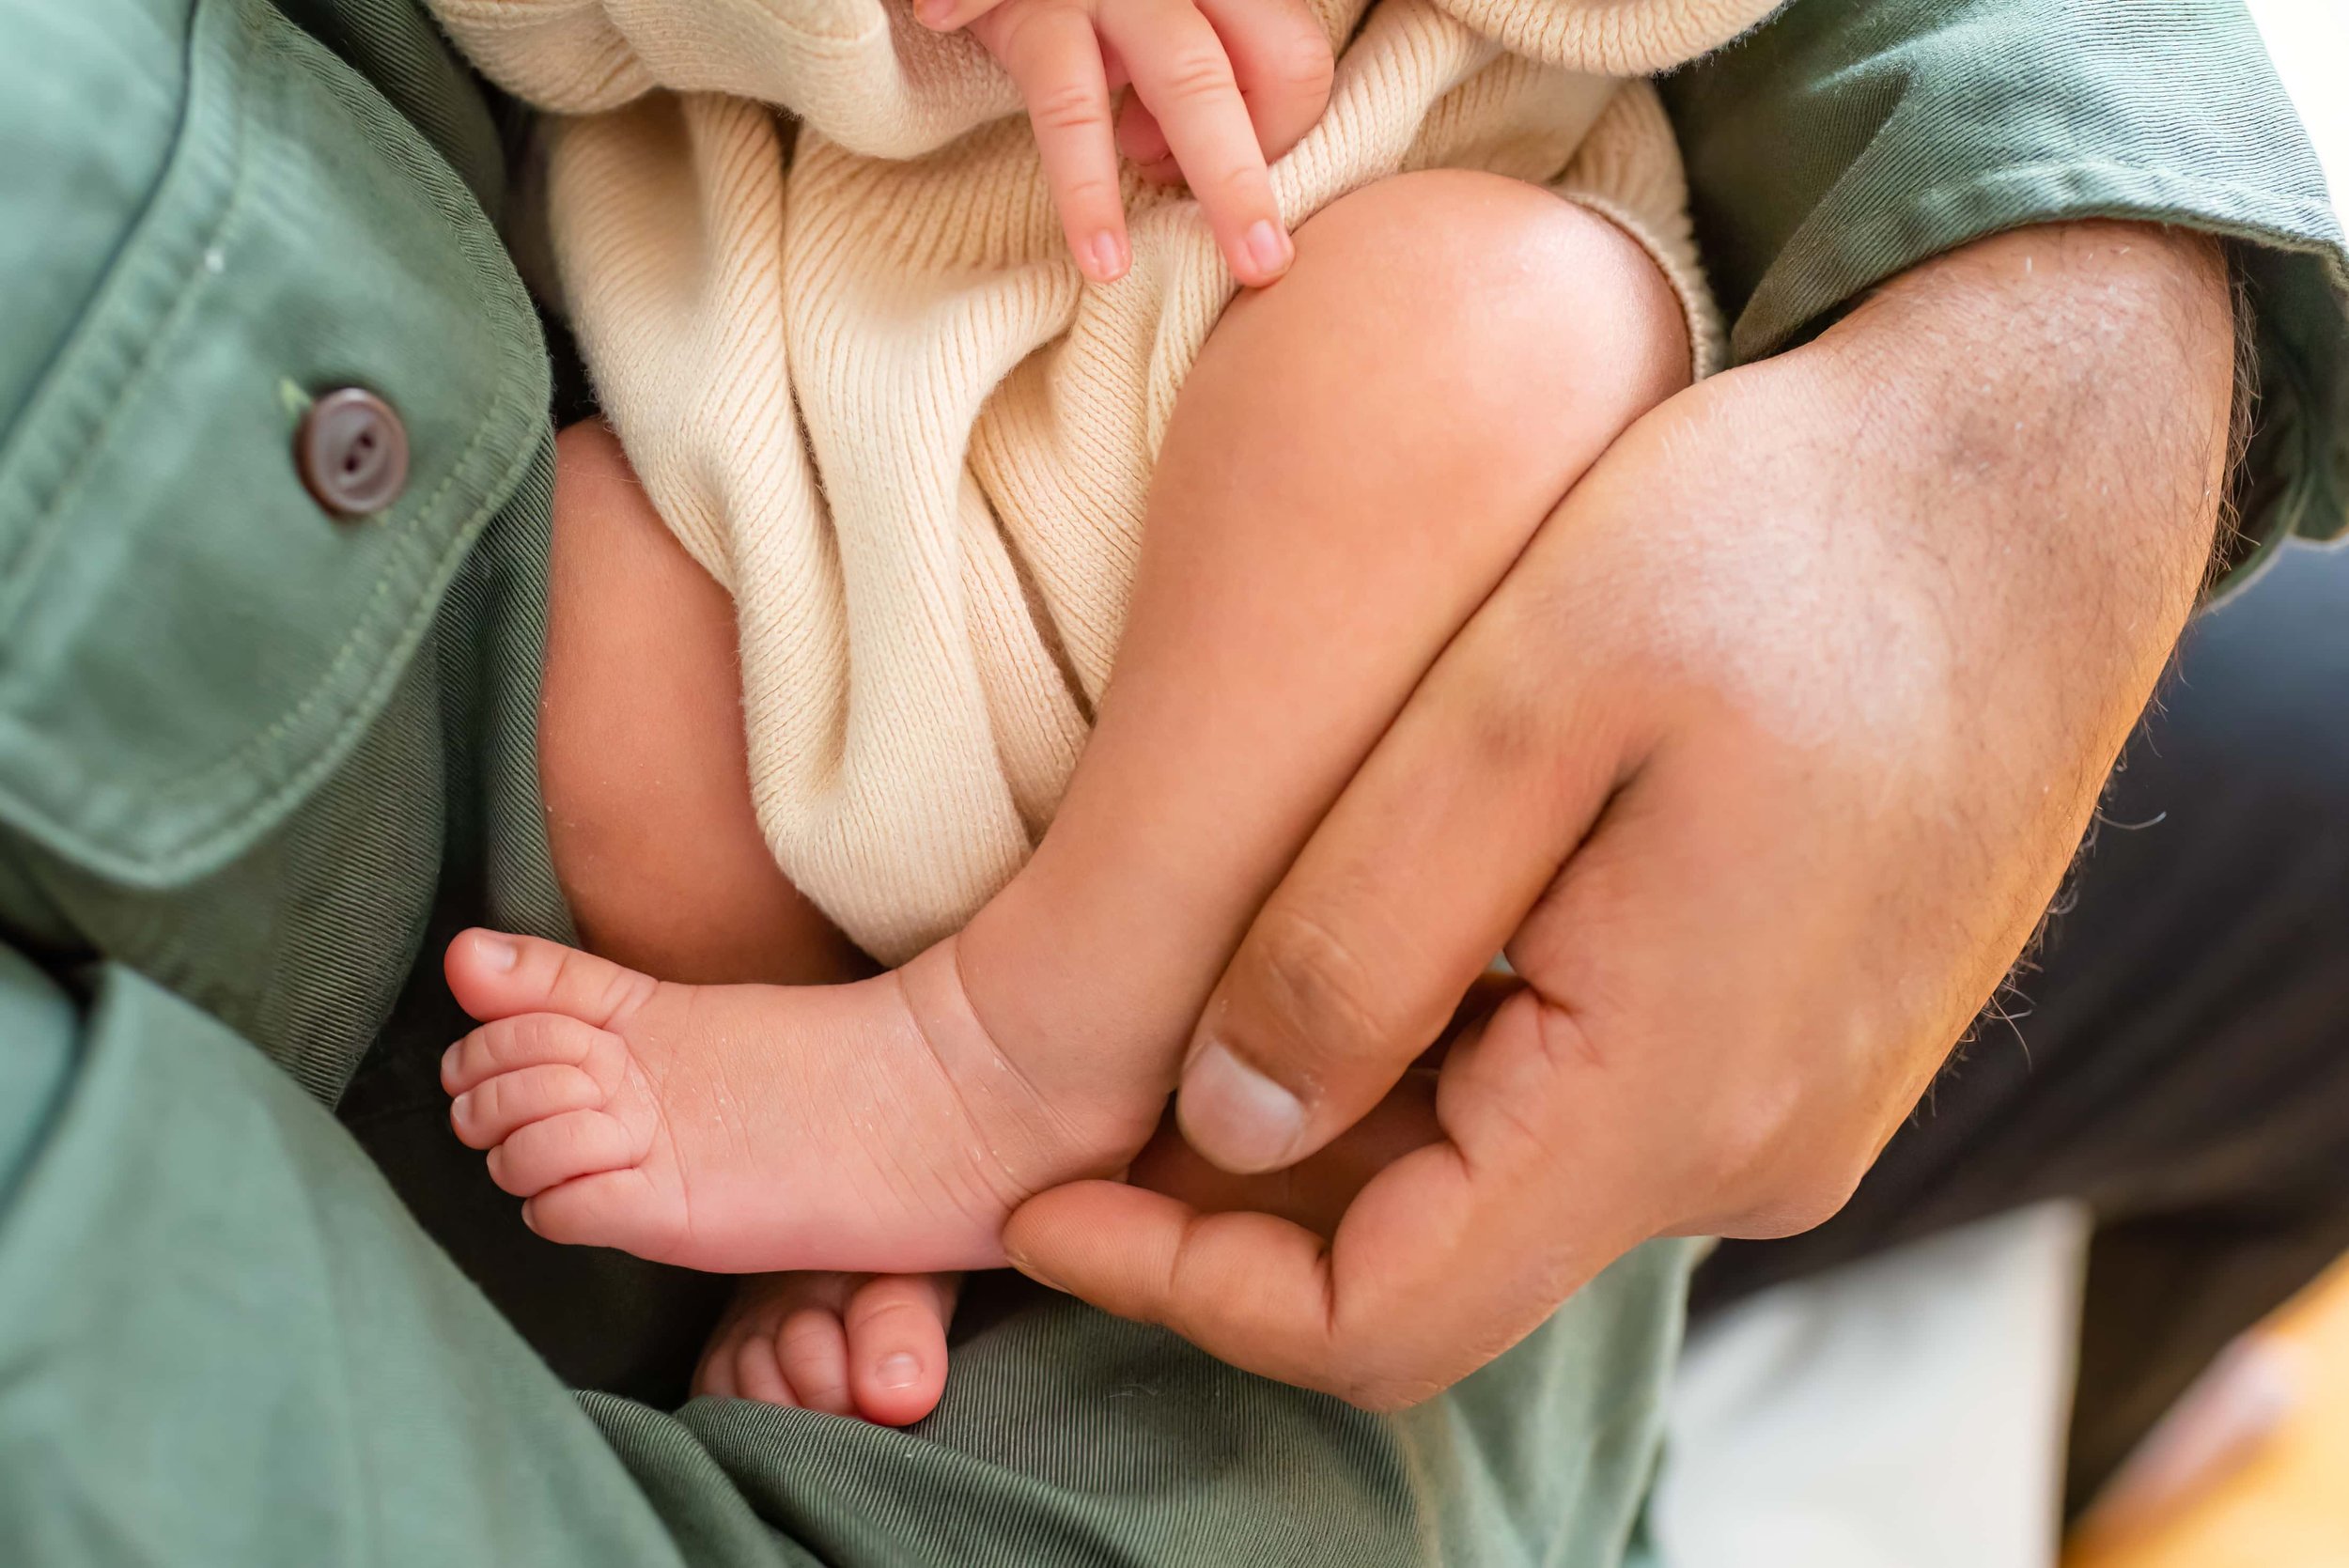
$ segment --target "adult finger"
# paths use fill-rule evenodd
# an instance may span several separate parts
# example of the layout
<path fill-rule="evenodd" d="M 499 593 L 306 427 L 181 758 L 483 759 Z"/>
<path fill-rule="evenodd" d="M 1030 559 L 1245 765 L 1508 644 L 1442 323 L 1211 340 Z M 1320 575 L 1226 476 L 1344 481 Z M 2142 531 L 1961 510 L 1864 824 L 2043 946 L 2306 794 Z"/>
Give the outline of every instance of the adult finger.
<path fill-rule="evenodd" d="M 1224 46 L 1265 159 L 1277 163 L 1321 117 L 1328 105 L 1334 70 L 1334 56 L 1326 32 L 1300 0 L 1194 0 Z"/>
<path fill-rule="evenodd" d="M 1291 1167 L 1256 1174 L 1235 1174 L 1206 1160 L 1182 1138 L 1171 1110 L 1156 1138 L 1136 1157 L 1125 1178 L 1129 1184 L 1170 1195 L 1204 1212 L 1252 1210 L 1284 1218 L 1324 1235 L 1332 1234 L 1345 1211 L 1370 1181 L 1407 1155 L 1444 1137 L 1435 1116 L 1439 1071 L 1451 1047 L 1482 1028 L 1500 1005 L 1524 986 L 1516 977 L 1493 971 L 1477 978 L 1433 1048 L 1423 1054 L 1384 1099 L 1319 1151 Z"/>
<path fill-rule="evenodd" d="M 1190 1146 L 1170 1123 L 1137 1157 L 1125 1177 L 1128 1184 L 1171 1196 L 1204 1213 L 1252 1211 L 1279 1216 L 1324 1236 L 1333 1234 L 1345 1212 L 1368 1183 L 1409 1153 L 1442 1139 L 1435 1120 L 1436 1073 L 1431 1066 L 1410 1070 L 1392 1093 L 1360 1121 L 1314 1156 L 1283 1170 L 1251 1175 L 1234 1174 L 1209 1162 Z"/>
<path fill-rule="evenodd" d="M 1073 256 L 1088 277 L 1106 284 L 1125 274 L 1130 260 L 1119 177 L 1110 90 L 1100 45 L 1091 16 L 1071 0 L 1022 0 L 981 18 L 973 30 L 1012 77 L 1027 105 L 1045 175 Z"/>
<path fill-rule="evenodd" d="M 1517 928 L 1635 761 L 1628 740 L 1637 716 L 1613 710 L 1603 689 L 1510 678 L 1518 649 L 1538 644 L 1539 629 L 1520 622 L 1547 612 L 1502 597 L 1491 601 L 1439 661 L 1262 908 L 1205 1008 L 1190 1048 L 1177 1104 L 1183 1133 L 1203 1155 L 1235 1172 L 1271 1171 L 1307 1156 L 1379 1102 L 1407 1065 L 1437 1038 L 1466 991 Z"/>
<path fill-rule="evenodd" d="M 1250 287 L 1267 286 L 1287 271 L 1295 251 L 1276 204 L 1266 162 L 1222 40 L 1191 0 L 1104 0 L 1097 23 L 1132 73 L 1134 91 L 1151 109 L 1238 281 Z"/>
<path fill-rule="evenodd" d="M 1445 1140 L 1406 1156 L 1375 1177 L 1355 1199 L 1330 1241 L 1289 1220 L 1260 1213 L 1206 1213 L 1175 1198 L 1107 1182 L 1081 1183 L 1043 1193 L 1016 1211 L 1004 1234 L 1006 1254 L 1022 1272 L 1116 1314 L 1165 1326 L 1236 1366 L 1381 1409 L 1426 1398 L 1517 1343 L 1592 1275 L 1656 1229 L 1656 1212 L 1636 1180 L 1641 1162 L 1623 1157 L 1620 1108 L 1595 1082 L 1601 1069 L 1555 1038 L 1572 1020 L 1523 991 L 1446 1062 L 1438 1110 Z M 1567 1161 L 1595 1179 L 1565 1181 Z"/>

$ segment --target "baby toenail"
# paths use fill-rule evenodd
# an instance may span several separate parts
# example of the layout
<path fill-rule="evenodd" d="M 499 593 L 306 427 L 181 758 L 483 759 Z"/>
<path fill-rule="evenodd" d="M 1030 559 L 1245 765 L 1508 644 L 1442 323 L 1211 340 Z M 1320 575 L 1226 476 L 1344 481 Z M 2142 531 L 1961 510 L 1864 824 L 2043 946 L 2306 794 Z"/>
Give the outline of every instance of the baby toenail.
<path fill-rule="evenodd" d="M 888 1357 L 880 1361 L 876 1370 L 877 1380 L 882 1388 L 894 1390 L 910 1387 L 918 1380 L 921 1369 L 919 1359 L 910 1354 L 901 1352 Z"/>

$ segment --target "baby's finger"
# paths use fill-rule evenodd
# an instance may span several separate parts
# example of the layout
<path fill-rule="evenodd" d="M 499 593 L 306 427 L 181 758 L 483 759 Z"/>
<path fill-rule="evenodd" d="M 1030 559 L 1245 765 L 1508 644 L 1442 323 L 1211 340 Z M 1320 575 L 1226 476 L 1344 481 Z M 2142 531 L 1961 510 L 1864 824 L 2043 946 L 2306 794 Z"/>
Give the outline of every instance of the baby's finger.
<path fill-rule="evenodd" d="M 962 28 L 1004 4 L 1006 0 L 916 0 L 914 8 L 916 18 L 932 30 L 943 32 Z"/>
<path fill-rule="evenodd" d="M 1327 34 L 1300 0 L 1193 0 L 1222 42 L 1247 106 L 1262 153 L 1268 162 L 1278 162 L 1319 120 L 1328 106 L 1335 62 Z M 1140 162 L 1151 162 L 1128 149 Z"/>
<path fill-rule="evenodd" d="M 1108 87 L 1113 95 L 1122 91 L 1130 85 L 1131 78 L 1120 55 L 1107 39 L 1100 36 L 1097 28 L 1096 41 L 1103 63 Z"/>
<path fill-rule="evenodd" d="M 1134 163 L 1143 178 L 1157 186 L 1172 187 L 1183 184 L 1183 176 L 1155 116 L 1137 95 L 1128 94 L 1121 107 L 1118 125 L 1118 137 L 1121 152 Z"/>
<path fill-rule="evenodd" d="M 1173 169 L 1172 149 L 1152 111 L 1138 96 L 1129 95 L 1120 110 L 1117 128 L 1117 146 L 1124 156 L 1147 171 L 1159 165 Z"/>
<path fill-rule="evenodd" d="M 1044 170 L 1070 247 L 1081 270 L 1096 282 L 1112 282 L 1127 271 L 1128 256 L 1109 90 L 1100 45 L 1090 15 L 1069 0 L 1021 0 L 1020 4 L 986 15 L 974 32 L 1009 72 L 1027 104 Z"/>
<path fill-rule="evenodd" d="M 1190 0 L 1116 0 L 1103 6 L 1097 23 L 1133 70 L 1135 92 L 1151 109 L 1237 279 L 1257 287 L 1278 279 L 1295 255 L 1273 197 L 1268 172 L 1230 61 L 1213 26 Z"/>

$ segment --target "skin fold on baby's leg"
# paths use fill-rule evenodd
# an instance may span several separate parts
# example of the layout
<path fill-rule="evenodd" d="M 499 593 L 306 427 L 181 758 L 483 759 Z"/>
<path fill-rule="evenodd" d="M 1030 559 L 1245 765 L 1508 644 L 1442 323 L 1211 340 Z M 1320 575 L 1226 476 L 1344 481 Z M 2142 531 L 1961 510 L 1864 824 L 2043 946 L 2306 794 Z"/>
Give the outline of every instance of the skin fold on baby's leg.
<path fill-rule="evenodd" d="M 443 1078 L 461 1102 L 457 1126 L 544 1235 L 725 1272 L 796 1267 L 941 1270 L 999 1264 L 1003 1218 L 1034 1190 L 1124 1167 L 1157 1125 L 1194 1016 L 1262 899 L 1423 673 L 1571 486 L 1626 424 L 1685 382 L 1689 354 L 1678 302 L 1643 251 L 1605 220 L 1528 186 L 1486 176 L 1431 173 L 1389 179 L 1333 205 L 1299 230 L 1297 265 L 1278 287 L 1234 303 L 1183 390 L 1159 464 L 1125 643 L 1098 722 L 1056 821 L 1029 866 L 962 932 L 893 972 L 832 986 L 682 986 L 543 942 L 468 932 L 447 955 L 453 990 L 482 1026 L 452 1048 Z M 592 747 L 547 756 L 551 809 L 618 787 Z M 638 853 L 655 858 L 708 826 L 669 808 Z M 727 656 L 693 676 L 733 693 Z M 640 945 L 638 962 L 678 966 Z"/>

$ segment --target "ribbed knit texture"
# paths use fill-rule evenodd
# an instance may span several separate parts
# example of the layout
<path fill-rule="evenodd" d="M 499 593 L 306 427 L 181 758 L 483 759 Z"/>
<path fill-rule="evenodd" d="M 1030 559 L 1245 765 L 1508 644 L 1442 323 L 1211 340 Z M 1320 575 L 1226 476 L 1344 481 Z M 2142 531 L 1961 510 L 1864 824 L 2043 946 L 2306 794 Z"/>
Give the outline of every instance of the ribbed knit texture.
<path fill-rule="evenodd" d="M 551 151 L 552 227 L 567 301 L 606 409 L 661 515 L 737 601 L 753 788 L 764 831 L 785 872 L 865 949 L 894 963 L 957 927 L 1023 863 L 1058 803 L 1108 678 L 1126 612 L 1151 468 L 1182 380 L 1236 286 L 1193 200 L 1128 179 L 1132 271 L 1114 286 L 1087 286 L 1067 255 L 1029 130 L 1008 79 L 967 36 L 927 33 L 894 0 L 438 0 L 443 21 L 491 76 L 566 119 Z M 1628 77 L 1682 62 L 1761 19 L 1771 0 L 1314 0 L 1341 58 L 1327 115 L 1272 173 L 1290 223 L 1381 176 L 1434 166 L 1487 170 L 1551 186 L 1620 222 L 1652 251 L 1687 303 L 1700 375 L 1718 359 L 1719 332 L 1692 251 L 1679 157 L 1655 93 Z"/>

